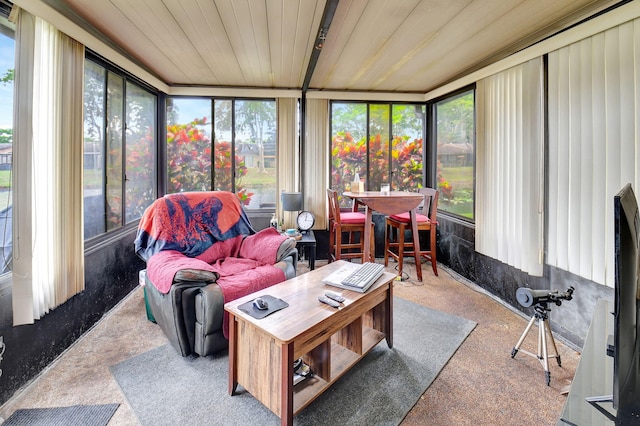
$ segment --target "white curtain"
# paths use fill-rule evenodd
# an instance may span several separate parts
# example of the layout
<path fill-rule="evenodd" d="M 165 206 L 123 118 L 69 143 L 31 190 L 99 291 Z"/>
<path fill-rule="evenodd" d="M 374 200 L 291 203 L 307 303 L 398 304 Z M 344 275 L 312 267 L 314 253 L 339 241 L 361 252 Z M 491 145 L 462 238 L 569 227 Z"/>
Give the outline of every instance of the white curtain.
<path fill-rule="evenodd" d="M 60 32 L 44 21 L 20 9 L 16 24 L 16 89 L 14 121 L 15 125 L 13 174 L 14 240 L 13 281 L 12 294 L 15 325 L 32 323 L 57 306 L 84 289 L 84 248 L 82 203 L 83 191 L 82 181 L 83 153 L 83 79 L 84 47 Z"/>
<path fill-rule="evenodd" d="M 543 270 L 543 109 L 543 70 L 541 57 L 478 81 L 476 93 L 477 126 L 476 251 L 501 261 L 534 276 L 542 276 Z"/>
<path fill-rule="evenodd" d="M 599 283 L 613 287 L 613 197 L 627 182 L 631 182 L 637 195 L 639 187 L 640 147 L 638 143 L 638 127 L 640 120 L 640 20 L 635 20 L 565 47 L 549 54 L 549 227 L 548 264 Z"/>
<path fill-rule="evenodd" d="M 305 150 L 304 151 L 305 177 L 304 181 L 305 209 L 312 212 L 316 218 L 314 229 L 327 229 L 328 223 L 328 211 L 326 190 L 329 186 L 329 177 L 328 173 L 329 167 L 330 144 L 329 123 L 329 101 L 325 99 L 307 99 L 306 104 Z"/>
<path fill-rule="evenodd" d="M 282 191 L 289 192 L 297 192 L 301 189 L 299 187 L 300 153 L 299 149 L 298 110 L 298 100 L 295 98 L 276 98 L 277 112 L 277 129 L 278 134 L 277 155 L 277 183 L 278 193 L 276 205 L 276 211 L 281 213 L 279 218 L 283 221 L 285 229 L 295 227 L 295 223 L 297 212 L 282 212 L 280 194 Z"/>

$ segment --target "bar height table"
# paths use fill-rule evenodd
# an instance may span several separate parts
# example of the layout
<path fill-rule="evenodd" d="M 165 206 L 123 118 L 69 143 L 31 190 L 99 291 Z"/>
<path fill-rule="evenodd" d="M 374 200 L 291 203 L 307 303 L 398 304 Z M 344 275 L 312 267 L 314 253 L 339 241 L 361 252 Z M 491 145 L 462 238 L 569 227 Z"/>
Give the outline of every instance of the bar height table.
<path fill-rule="evenodd" d="M 416 219 L 416 214 L 417 208 L 424 199 L 422 194 L 413 192 L 393 191 L 387 194 L 383 194 L 379 191 L 367 191 L 363 192 L 344 192 L 343 196 L 348 197 L 354 200 L 354 209 L 358 203 L 365 206 L 366 221 L 364 235 L 364 241 L 370 241 L 371 233 L 372 214 L 374 210 L 386 215 L 390 215 L 397 214 L 409 211 L 412 231 L 417 275 L 419 281 L 422 281 L 422 274 L 419 237 Z M 370 252 L 370 245 L 365 243 L 365 259 L 374 260 Z"/>

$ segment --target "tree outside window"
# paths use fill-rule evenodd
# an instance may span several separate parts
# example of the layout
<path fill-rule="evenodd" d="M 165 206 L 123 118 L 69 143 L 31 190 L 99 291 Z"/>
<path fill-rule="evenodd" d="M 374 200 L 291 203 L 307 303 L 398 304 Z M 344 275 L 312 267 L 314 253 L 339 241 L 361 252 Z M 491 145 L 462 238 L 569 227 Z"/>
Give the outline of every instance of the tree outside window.
<path fill-rule="evenodd" d="M 126 142 L 125 199 L 125 213 L 126 223 L 140 219 L 147 208 L 155 198 L 155 166 L 156 161 L 155 152 L 156 118 L 156 96 L 127 81 L 126 88 L 127 99 L 126 104 L 126 130 L 125 134 Z"/>
<path fill-rule="evenodd" d="M 438 209 L 471 219 L 474 219 L 474 174 L 475 152 L 475 122 L 474 91 L 470 90 L 450 97 L 435 104 L 437 157 L 437 183 L 440 194 Z"/>
<path fill-rule="evenodd" d="M 84 200 L 85 240 L 119 228 L 142 217 L 144 210 L 156 199 L 155 182 L 157 97 L 118 73 L 86 58 L 84 81 Z"/>
<path fill-rule="evenodd" d="M 167 100 L 167 155 L 168 193 L 209 190 L 211 182 L 211 101 L 207 99 L 185 99 L 178 98 Z M 186 119 L 181 111 L 189 111 L 189 118 Z"/>

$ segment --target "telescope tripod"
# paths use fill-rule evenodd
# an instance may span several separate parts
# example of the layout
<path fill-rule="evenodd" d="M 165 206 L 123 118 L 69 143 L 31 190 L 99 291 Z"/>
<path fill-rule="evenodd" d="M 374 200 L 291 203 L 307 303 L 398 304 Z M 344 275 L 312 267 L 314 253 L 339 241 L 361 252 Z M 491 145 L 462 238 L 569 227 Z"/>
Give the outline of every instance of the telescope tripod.
<path fill-rule="evenodd" d="M 548 321 L 548 313 L 550 310 L 546 303 L 539 303 L 534 306 L 535 312 L 516 345 L 511 352 L 511 358 L 514 358 L 519 349 L 526 354 L 537 358 L 541 363 L 545 371 L 546 385 L 550 386 L 549 358 L 556 358 L 559 367 L 561 364 L 561 359 L 556 346 Z M 537 319 L 538 321 L 538 350 L 537 355 L 520 348 L 530 330 Z M 549 341 L 554 351 L 555 355 L 549 357 L 547 350 L 547 332 L 549 336 Z"/>

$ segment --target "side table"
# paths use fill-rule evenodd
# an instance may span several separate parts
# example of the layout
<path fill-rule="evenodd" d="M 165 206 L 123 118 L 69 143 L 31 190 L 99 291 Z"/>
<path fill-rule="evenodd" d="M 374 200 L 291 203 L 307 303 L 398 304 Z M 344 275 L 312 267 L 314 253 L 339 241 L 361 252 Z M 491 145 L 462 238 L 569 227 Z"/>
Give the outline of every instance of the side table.
<path fill-rule="evenodd" d="M 316 241 L 315 236 L 312 230 L 301 233 L 301 239 L 297 240 L 296 243 L 297 247 L 305 250 L 305 255 L 309 263 L 309 269 L 313 271 L 315 267 L 316 251 Z"/>

